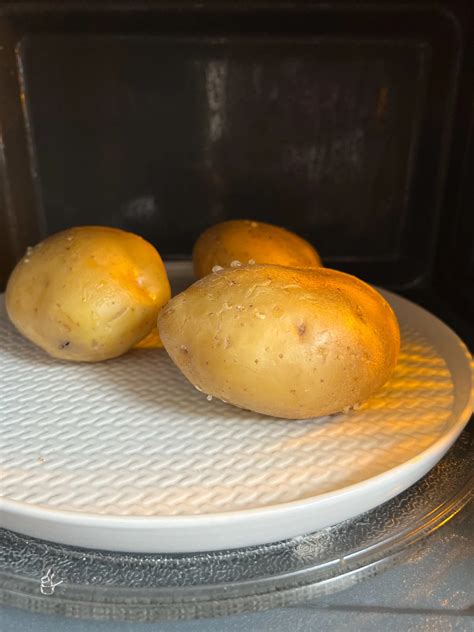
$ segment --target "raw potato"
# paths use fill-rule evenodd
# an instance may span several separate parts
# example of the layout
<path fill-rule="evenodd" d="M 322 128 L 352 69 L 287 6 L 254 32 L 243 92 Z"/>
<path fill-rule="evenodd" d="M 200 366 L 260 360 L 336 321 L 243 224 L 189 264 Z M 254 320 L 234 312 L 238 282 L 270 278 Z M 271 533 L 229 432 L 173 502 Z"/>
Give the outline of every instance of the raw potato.
<path fill-rule="evenodd" d="M 170 287 L 161 257 L 153 246 L 137 235 L 113 228 L 99 227 L 77 227 L 54 235 L 29 250 L 11 274 L 6 291 L 6 308 L 11 321 L 24 336 L 53 356 L 61 359 L 93 362 L 119 356 L 150 334 L 155 327 L 159 309 L 170 299 Z"/>
<path fill-rule="evenodd" d="M 397 362 L 400 344 L 399 326 L 392 309 L 380 294 L 359 279 L 341 272 L 323 268 L 305 270 L 269 265 L 254 265 L 221 270 L 202 279 L 174 298 L 160 312 L 158 323 L 163 344 L 171 357 L 184 374 L 199 390 L 240 407 L 273 416 L 291 419 L 311 418 L 336 412 L 365 400 L 388 379 Z"/>
<path fill-rule="evenodd" d="M 232 220 L 214 225 L 201 234 L 194 247 L 193 254 L 193 264 L 196 277 L 201 278 L 211 272 L 213 267 L 217 265 L 227 268 L 234 261 L 238 261 L 245 265 L 251 262 L 261 264 L 275 264 L 284 266 L 301 268 L 322 266 L 321 260 L 316 250 L 307 241 L 295 234 L 283 228 L 264 223 L 247 220 Z"/>

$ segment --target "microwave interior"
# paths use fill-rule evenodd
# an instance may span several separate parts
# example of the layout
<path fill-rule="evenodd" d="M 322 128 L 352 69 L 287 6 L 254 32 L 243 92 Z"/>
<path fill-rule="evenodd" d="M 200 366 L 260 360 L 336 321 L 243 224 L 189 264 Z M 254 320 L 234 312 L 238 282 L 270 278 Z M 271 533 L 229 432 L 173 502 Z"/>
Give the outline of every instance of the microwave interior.
<path fill-rule="evenodd" d="M 12 268 L 28 247 L 50 234 L 72 226 L 100 224 L 137 232 L 156 246 L 165 260 L 190 259 L 194 241 L 207 226 L 229 219 L 245 218 L 273 223 L 293 230 L 316 246 L 325 264 L 403 294 L 424 305 L 449 323 L 472 348 L 474 307 L 473 116 L 474 57 L 471 3 L 323 3 L 193 2 L 1 3 L 0 32 L 0 132 L 0 283 L 2 292 Z"/>

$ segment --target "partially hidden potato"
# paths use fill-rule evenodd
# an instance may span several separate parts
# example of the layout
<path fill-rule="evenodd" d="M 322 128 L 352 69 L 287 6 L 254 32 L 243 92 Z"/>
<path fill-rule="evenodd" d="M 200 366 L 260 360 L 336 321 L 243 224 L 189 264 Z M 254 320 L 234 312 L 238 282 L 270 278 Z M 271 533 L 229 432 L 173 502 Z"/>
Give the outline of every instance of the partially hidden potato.
<path fill-rule="evenodd" d="M 11 321 L 24 336 L 53 356 L 61 359 L 93 362 L 119 356 L 153 332 L 159 310 L 170 298 L 170 286 L 161 257 L 152 245 L 137 235 L 114 228 L 89 226 L 72 228 L 51 236 L 28 251 L 12 272 L 6 289 L 6 308 Z"/>
<path fill-rule="evenodd" d="M 174 298 L 161 310 L 158 320 L 161 338 L 168 353 L 187 378 L 199 390 L 240 407 L 273 416 L 291 419 L 310 418 L 336 412 L 365 400 L 388 379 L 397 362 L 400 344 L 399 326 L 391 308 L 381 295 L 359 279 L 341 272 L 323 268 L 307 270 L 268 265 L 254 265 L 221 270 L 202 279 Z"/>
<path fill-rule="evenodd" d="M 157 327 L 154 327 L 153 329 L 145 338 L 134 345 L 134 348 L 147 349 L 151 349 L 162 348 L 163 346 Z"/>
<path fill-rule="evenodd" d="M 251 262 L 261 264 L 275 264 L 284 266 L 301 268 L 322 266 L 321 260 L 316 250 L 305 240 L 294 233 L 282 228 L 270 224 L 247 220 L 230 220 L 212 226 L 201 234 L 195 244 L 193 251 L 193 264 L 196 277 L 200 278 L 210 273 L 214 266 L 228 267 L 234 260 L 244 264 Z"/>

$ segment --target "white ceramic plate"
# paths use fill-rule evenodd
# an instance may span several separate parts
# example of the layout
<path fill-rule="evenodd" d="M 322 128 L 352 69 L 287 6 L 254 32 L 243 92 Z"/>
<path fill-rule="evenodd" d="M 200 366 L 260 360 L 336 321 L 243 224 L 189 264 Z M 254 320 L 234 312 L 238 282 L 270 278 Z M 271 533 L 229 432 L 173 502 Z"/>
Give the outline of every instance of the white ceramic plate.
<path fill-rule="evenodd" d="M 362 513 L 400 493 L 431 469 L 459 435 L 472 413 L 472 358 L 459 338 L 433 315 L 403 298 L 384 292 L 397 314 L 402 329 L 402 350 L 399 365 L 388 384 L 355 412 L 305 421 L 283 421 L 247 412 L 215 400 L 209 401 L 186 381 L 162 350 L 136 350 L 118 359 L 98 364 L 73 364 L 54 360 L 22 338 L 7 321 L 3 301 L 0 307 L 0 408 L 1 526 L 26 534 L 77 546 L 139 552 L 193 552 L 262 544 L 317 530 Z M 190 277 L 188 264 L 169 264 L 170 274 L 182 288 Z"/>

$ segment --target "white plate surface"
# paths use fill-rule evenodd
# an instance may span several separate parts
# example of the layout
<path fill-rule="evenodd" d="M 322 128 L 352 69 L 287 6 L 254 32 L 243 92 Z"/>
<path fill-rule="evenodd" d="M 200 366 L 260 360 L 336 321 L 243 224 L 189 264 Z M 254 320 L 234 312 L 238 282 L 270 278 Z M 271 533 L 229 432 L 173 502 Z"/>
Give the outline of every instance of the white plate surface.
<path fill-rule="evenodd" d="M 459 338 L 433 315 L 404 299 L 384 291 L 396 312 L 402 329 L 402 349 L 399 363 L 391 380 L 357 411 L 304 421 L 283 421 L 247 412 L 215 400 L 210 402 L 187 382 L 162 350 L 136 350 L 118 359 L 98 364 L 74 364 L 54 360 L 22 338 L 8 323 L 2 300 L 0 307 L 0 423 L 1 525 L 25 534 L 78 546 L 140 552 L 186 552 L 219 549 L 266 543 L 316 530 L 362 513 L 401 492 L 432 468 L 459 435 L 472 413 L 472 358 Z M 179 263 L 168 267 L 180 284 L 190 268 Z"/>

